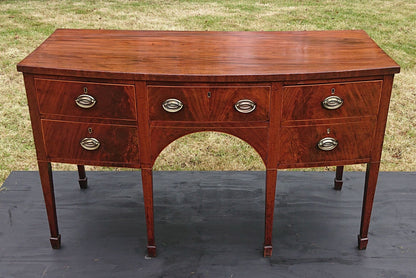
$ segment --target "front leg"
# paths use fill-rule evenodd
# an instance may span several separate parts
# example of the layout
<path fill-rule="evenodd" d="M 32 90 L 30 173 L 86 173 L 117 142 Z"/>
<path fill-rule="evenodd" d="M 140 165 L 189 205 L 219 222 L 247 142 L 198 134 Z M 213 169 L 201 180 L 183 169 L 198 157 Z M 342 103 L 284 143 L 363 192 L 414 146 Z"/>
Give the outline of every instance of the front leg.
<path fill-rule="evenodd" d="M 265 208 L 265 229 L 264 248 L 263 253 L 264 257 L 272 257 L 272 240 L 273 224 L 273 220 L 275 201 L 276 184 L 277 174 L 277 169 L 266 169 L 266 185 Z"/>
<path fill-rule="evenodd" d="M 59 233 L 57 220 L 56 207 L 55 202 L 54 189 L 51 164 L 50 162 L 44 162 L 38 161 L 38 165 L 43 194 L 46 208 L 49 225 L 50 233 L 51 234 L 50 241 L 51 245 L 53 249 L 59 249 L 61 245 L 61 237 Z"/>
<path fill-rule="evenodd" d="M 368 241 L 368 232 L 371 215 L 376 186 L 378 177 L 380 162 L 376 163 L 368 163 L 366 172 L 364 194 L 363 198 L 362 213 L 360 230 L 360 234 L 358 236 L 358 248 L 361 250 L 366 249 Z"/>
<path fill-rule="evenodd" d="M 147 232 L 147 242 L 148 242 L 147 246 L 148 256 L 151 257 L 156 257 L 156 249 L 154 231 L 154 225 L 153 202 L 153 188 L 152 173 L 152 169 L 142 169 L 141 172 L 142 179 L 143 195 L 144 199 L 145 213 Z"/>

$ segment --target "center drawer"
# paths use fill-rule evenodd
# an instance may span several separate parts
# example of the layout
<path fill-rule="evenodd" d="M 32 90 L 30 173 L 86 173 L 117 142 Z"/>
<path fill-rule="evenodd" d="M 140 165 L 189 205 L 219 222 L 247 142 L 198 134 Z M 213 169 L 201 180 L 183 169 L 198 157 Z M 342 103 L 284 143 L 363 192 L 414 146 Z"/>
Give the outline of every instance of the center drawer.
<path fill-rule="evenodd" d="M 83 123 L 49 120 L 42 120 L 42 127 L 47 156 L 53 161 L 67 162 L 72 163 L 77 161 L 86 162 L 107 162 L 123 164 L 139 164 L 139 147 L 137 127 L 133 126 L 89 123 Z"/>
<path fill-rule="evenodd" d="M 264 121 L 268 121 L 269 117 L 269 104 L 270 86 L 203 86 L 159 86 L 153 85 L 148 87 L 149 105 L 150 120 L 165 121 Z"/>
<path fill-rule="evenodd" d="M 35 79 L 36 92 L 41 114 L 49 114 L 69 116 L 79 116 L 93 118 L 102 118 L 136 120 L 136 108 L 135 89 L 134 85 L 84 82 L 42 79 Z"/>

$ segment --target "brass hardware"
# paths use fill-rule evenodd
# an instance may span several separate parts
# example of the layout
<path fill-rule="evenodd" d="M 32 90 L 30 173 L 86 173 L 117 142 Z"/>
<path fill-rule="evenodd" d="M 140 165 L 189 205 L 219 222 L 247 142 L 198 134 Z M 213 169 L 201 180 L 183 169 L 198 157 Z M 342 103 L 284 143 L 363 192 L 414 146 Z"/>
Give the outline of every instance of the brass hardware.
<path fill-rule="evenodd" d="M 91 127 L 88 128 L 88 133 L 91 134 L 92 134 L 93 131 Z"/>
<path fill-rule="evenodd" d="M 162 105 L 163 109 L 168 112 L 173 113 L 180 111 L 183 107 L 183 103 L 180 100 L 172 98 L 164 101 Z"/>
<path fill-rule="evenodd" d="M 331 91 L 332 94 L 336 93 L 335 92 L 335 88 L 332 88 Z"/>
<path fill-rule="evenodd" d="M 330 110 L 334 110 L 340 108 L 343 104 L 343 99 L 337 96 L 327 96 L 322 102 L 322 106 L 326 109 Z"/>
<path fill-rule="evenodd" d="M 327 128 L 327 134 L 330 134 L 331 130 L 330 128 Z"/>
<path fill-rule="evenodd" d="M 75 100 L 76 104 L 80 107 L 86 109 L 93 107 L 96 103 L 96 101 L 94 97 L 90 95 L 86 94 L 80 94 Z M 84 93 L 86 90 L 86 88 L 84 88 Z"/>
<path fill-rule="evenodd" d="M 336 148 L 338 144 L 338 142 L 336 139 L 329 137 L 327 137 L 322 139 L 318 142 L 317 147 L 321 150 L 326 151 L 330 151 Z"/>
<path fill-rule="evenodd" d="M 95 138 L 84 138 L 80 141 L 80 145 L 86 150 L 90 151 L 97 150 L 100 146 L 100 142 Z"/>
<path fill-rule="evenodd" d="M 249 113 L 253 112 L 256 108 L 256 103 L 251 100 L 247 99 L 244 99 L 237 101 L 235 105 L 234 106 L 237 111 L 241 113 Z"/>
<path fill-rule="evenodd" d="M 207 94 L 208 98 L 212 97 L 211 96 L 211 92 L 209 90 Z"/>

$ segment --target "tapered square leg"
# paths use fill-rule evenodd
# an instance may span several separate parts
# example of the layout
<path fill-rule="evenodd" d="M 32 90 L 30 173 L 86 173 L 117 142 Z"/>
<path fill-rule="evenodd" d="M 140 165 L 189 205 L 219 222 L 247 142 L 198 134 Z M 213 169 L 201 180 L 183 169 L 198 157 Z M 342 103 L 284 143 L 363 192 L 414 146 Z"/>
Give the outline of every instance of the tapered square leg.
<path fill-rule="evenodd" d="M 268 257 L 272 256 L 272 240 L 273 224 L 273 220 L 275 199 L 277 172 L 276 168 L 272 170 L 268 169 L 266 171 L 266 185 L 265 208 L 265 234 L 264 243 L 263 256 Z"/>
<path fill-rule="evenodd" d="M 40 177 L 42 188 L 48 220 L 51 237 L 50 235 L 50 242 L 53 249 L 59 249 L 61 245 L 61 237 L 59 233 L 58 226 L 56 210 L 54 191 L 51 163 L 47 162 L 40 162 L 39 160 L 38 164 Z"/>
<path fill-rule="evenodd" d="M 337 190 L 341 190 L 343 185 L 343 174 L 344 166 L 337 166 L 336 169 L 336 176 L 334 180 L 334 189 Z"/>
<path fill-rule="evenodd" d="M 86 189 L 88 186 L 86 174 L 84 165 L 77 165 L 79 178 L 79 185 L 81 189 Z"/>
<path fill-rule="evenodd" d="M 149 257 L 156 257 L 156 249 L 154 233 L 154 225 L 153 202 L 153 191 L 152 170 L 150 169 L 142 169 L 141 171 L 144 202 L 147 233 L 147 251 Z"/>
<path fill-rule="evenodd" d="M 365 181 L 362 210 L 360 232 L 358 236 L 358 248 L 361 250 L 366 249 L 368 241 L 368 234 L 369 226 L 373 204 L 374 197 L 375 193 L 379 170 L 380 162 L 376 163 L 368 163 L 367 166 Z"/>

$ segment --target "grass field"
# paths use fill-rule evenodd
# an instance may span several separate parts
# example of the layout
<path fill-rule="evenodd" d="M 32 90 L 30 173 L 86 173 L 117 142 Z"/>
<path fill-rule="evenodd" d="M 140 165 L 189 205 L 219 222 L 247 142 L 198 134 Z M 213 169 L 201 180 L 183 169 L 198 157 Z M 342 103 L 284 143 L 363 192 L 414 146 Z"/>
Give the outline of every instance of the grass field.
<path fill-rule="evenodd" d="M 363 29 L 394 59 L 401 65 L 402 71 L 395 79 L 382 160 L 382 171 L 416 171 L 416 1 L 361 1 L 357 0 L 343 1 L 281 1 L 252 1 L 248 0 L 232 1 L 173 1 L 169 0 L 145 1 L 0 1 L 0 185 L 12 170 L 35 170 L 37 166 L 25 93 L 21 74 L 16 71 L 16 64 L 33 50 L 57 28 L 67 28 L 173 30 L 245 30 L 256 31 L 356 29 Z M 233 137 L 216 133 L 198 133 L 181 138 L 166 148 L 156 162 L 155 169 L 162 170 L 260 170 L 265 168 L 260 158 L 254 150 L 242 141 Z M 56 169 L 77 169 L 72 165 L 54 165 Z M 362 164 L 346 168 L 356 170 L 364 170 Z"/>

